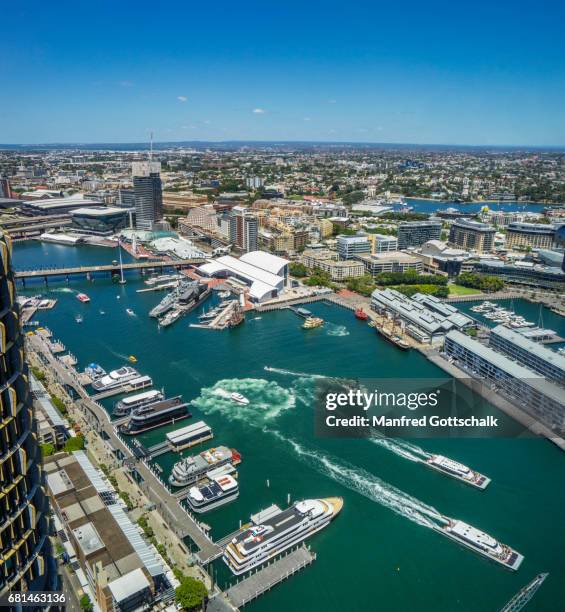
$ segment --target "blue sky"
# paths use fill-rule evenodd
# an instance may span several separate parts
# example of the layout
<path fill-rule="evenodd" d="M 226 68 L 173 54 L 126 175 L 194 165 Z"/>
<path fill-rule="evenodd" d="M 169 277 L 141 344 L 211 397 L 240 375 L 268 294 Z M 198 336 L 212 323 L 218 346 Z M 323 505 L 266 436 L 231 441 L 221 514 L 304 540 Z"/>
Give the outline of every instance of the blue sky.
<path fill-rule="evenodd" d="M 48 2 L 4 3 L 0 41 L 0 143 L 83 142 L 137 142 L 147 140 L 151 130 L 158 141 L 189 140 L 296 140 L 557 146 L 565 146 L 565 3 L 553 2 L 522 3 L 499 0 L 467 2 L 405 2 L 311 0 L 203 2 L 178 1 Z"/>

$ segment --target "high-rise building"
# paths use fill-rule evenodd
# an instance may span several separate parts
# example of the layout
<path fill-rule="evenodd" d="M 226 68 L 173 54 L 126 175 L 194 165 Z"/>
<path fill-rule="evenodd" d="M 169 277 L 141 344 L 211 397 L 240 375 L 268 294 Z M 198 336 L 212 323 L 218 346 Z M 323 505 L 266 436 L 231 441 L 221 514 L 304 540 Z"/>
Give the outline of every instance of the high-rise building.
<path fill-rule="evenodd" d="M 238 206 L 234 206 L 230 213 L 230 240 L 232 244 L 246 252 L 255 251 L 258 249 L 258 220 L 246 207 Z"/>
<path fill-rule="evenodd" d="M 439 221 L 425 220 L 427 221 L 421 221 L 403 222 L 399 224 L 397 233 L 398 249 L 405 249 L 411 247 L 418 247 L 431 240 L 439 240 L 441 236 L 442 223 Z"/>
<path fill-rule="evenodd" d="M 2 414 L 0 426 L 0 596 L 10 591 L 48 591 L 55 587 L 57 578 L 55 562 L 50 553 L 48 503 L 45 493 L 45 482 L 29 384 L 28 369 L 24 359 L 24 337 L 21 331 L 11 261 L 11 243 L 7 236 L 0 234 L 0 403 Z"/>
<path fill-rule="evenodd" d="M 12 194 L 11 190 L 10 181 L 6 178 L 0 177 L 0 198 L 12 198 Z"/>
<path fill-rule="evenodd" d="M 519 222 L 513 222 L 508 225 L 506 237 L 506 246 L 508 249 L 523 248 L 552 248 L 555 240 L 555 226 L 548 224 L 527 223 Z"/>
<path fill-rule="evenodd" d="M 450 229 L 449 242 L 452 244 L 466 249 L 475 251 L 479 253 L 490 252 L 493 250 L 494 244 L 495 229 L 490 225 L 483 223 L 466 219 L 455 220 Z"/>
<path fill-rule="evenodd" d="M 163 208 L 162 185 L 160 176 L 161 162 L 145 161 L 143 162 L 132 162 L 132 168 L 133 184 L 135 199 L 136 221 L 136 228 L 144 230 L 153 230 L 155 224 L 162 220 L 163 214 Z"/>
<path fill-rule="evenodd" d="M 346 260 L 351 259 L 358 255 L 369 254 L 371 251 L 371 244 L 367 236 L 353 236 L 339 235 L 337 238 L 337 251 L 341 260 Z"/>

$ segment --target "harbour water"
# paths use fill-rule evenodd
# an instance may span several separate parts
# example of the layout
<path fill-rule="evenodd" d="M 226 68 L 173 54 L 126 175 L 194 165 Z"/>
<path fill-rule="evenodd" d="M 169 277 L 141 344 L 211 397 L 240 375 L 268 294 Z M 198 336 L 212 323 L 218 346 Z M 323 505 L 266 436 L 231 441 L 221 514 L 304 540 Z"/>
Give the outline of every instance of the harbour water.
<path fill-rule="evenodd" d="M 230 331 L 216 332 L 188 327 L 197 320 L 198 310 L 167 329 L 159 329 L 146 313 L 163 297 L 161 293 L 135 293 L 144 286 L 140 277 L 131 275 L 126 285 L 115 285 L 108 279 L 50 282 L 49 289 L 59 301 L 55 309 L 36 315 L 78 358 L 81 369 L 94 360 L 108 370 L 124 364 L 128 355 L 136 355 L 139 372 L 152 376 L 156 387 L 194 401 L 192 421 L 201 418 L 214 428 L 215 440 L 202 448 L 222 444 L 238 449 L 244 459 L 239 468 L 241 493 L 237 501 L 203 516 L 215 539 L 233 530 L 251 514 L 274 502 L 285 507 L 288 493 L 292 499 L 342 495 L 346 505 L 334 523 L 308 541 L 318 555 L 316 562 L 248 607 L 254 612 L 382 610 L 387 611 L 496 611 L 539 571 L 551 574 L 535 597 L 531 610 L 561 610 L 565 589 L 561 578 L 565 533 L 563 520 L 565 457 L 552 443 L 541 439 L 437 439 L 411 440 L 418 447 L 456 459 L 493 478 L 489 487 L 482 492 L 426 468 L 412 460 L 417 449 L 361 440 L 317 439 L 313 432 L 313 393 L 317 375 L 348 378 L 445 377 L 417 351 L 400 352 L 346 310 L 318 303 L 309 309 L 327 321 L 325 327 L 305 332 L 292 312 L 248 313 L 244 324 Z M 470 522 L 526 555 L 519 572 L 512 573 L 437 534 L 429 526 L 438 512 Z M 15 246 L 14 265 L 23 269 L 47 264 L 108 262 L 116 257 L 112 249 L 48 245 L 31 242 Z M 146 446 L 162 441 L 166 432 L 181 426 L 177 423 L 139 436 Z M 246 408 L 225 400 L 220 390 L 241 392 L 252 401 Z M 159 458 L 165 478 L 178 455 L 169 454 Z M 219 560 L 214 566 L 221 586 L 231 577 Z M 565 336 L 562 317 L 544 323 Z M 42 281 L 27 287 L 26 293 L 47 293 Z M 91 303 L 81 304 L 75 297 L 80 290 L 90 295 Z M 82 314 L 83 323 L 75 323 L 76 314 Z M 110 407 L 119 397 L 104 401 Z"/>
<path fill-rule="evenodd" d="M 479 202 L 467 203 L 440 201 L 435 200 L 412 198 L 406 198 L 406 202 L 413 207 L 413 212 L 430 214 L 440 210 L 444 210 L 448 208 L 454 208 L 462 212 L 472 215 L 478 213 L 483 207 L 487 206 L 490 210 L 508 212 L 528 212 L 541 213 L 545 207 L 551 206 L 546 204 L 527 202 Z M 394 207 L 396 208 L 401 209 L 401 207 Z"/>

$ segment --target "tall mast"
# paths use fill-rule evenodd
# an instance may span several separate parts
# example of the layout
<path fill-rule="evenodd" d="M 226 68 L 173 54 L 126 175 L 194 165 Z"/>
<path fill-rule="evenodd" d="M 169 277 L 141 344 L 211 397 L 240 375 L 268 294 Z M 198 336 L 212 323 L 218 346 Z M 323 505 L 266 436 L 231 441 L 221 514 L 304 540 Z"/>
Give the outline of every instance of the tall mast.
<path fill-rule="evenodd" d="M 121 248 L 121 243 L 119 239 L 118 244 L 119 253 L 120 273 L 120 279 L 119 283 L 121 284 L 125 284 L 126 282 L 123 272 L 123 266 Z"/>

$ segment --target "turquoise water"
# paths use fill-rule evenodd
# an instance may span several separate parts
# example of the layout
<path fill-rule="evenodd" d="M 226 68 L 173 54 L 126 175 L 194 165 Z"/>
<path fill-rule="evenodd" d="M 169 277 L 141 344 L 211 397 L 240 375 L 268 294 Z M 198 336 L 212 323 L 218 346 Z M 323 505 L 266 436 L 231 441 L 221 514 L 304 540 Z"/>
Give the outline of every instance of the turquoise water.
<path fill-rule="evenodd" d="M 537 203 L 509 202 L 502 203 L 494 202 L 471 203 L 465 204 L 453 202 L 437 201 L 414 198 L 406 198 L 406 201 L 414 208 L 413 212 L 432 213 L 438 210 L 444 210 L 447 208 L 454 208 L 463 212 L 471 214 L 476 214 L 485 206 L 494 211 L 515 212 L 532 212 L 541 213 L 546 205 Z"/>
<path fill-rule="evenodd" d="M 546 440 L 425 439 L 412 441 L 418 446 L 459 460 L 494 479 L 484 493 L 434 472 L 368 440 L 318 439 L 313 432 L 313 395 L 316 379 L 304 373 L 348 378 L 443 377 L 443 373 L 415 351 L 405 353 L 388 344 L 346 310 L 319 304 L 310 308 L 329 322 L 323 328 L 306 333 L 300 327 L 300 322 L 291 312 L 281 311 L 256 316 L 250 313 L 243 325 L 226 333 L 190 328 L 188 323 L 196 321 L 197 312 L 162 331 L 146 314 L 163 294 L 135 292 L 144 286 L 140 277 L 132 275 L 125 286 L 111 284 L 110 279 L 49 284 L 59 304 L 37 317 L 78 356 L 80 368 L 95 360 L 107 369 L 119 367 L 130 353 L 138 358 L 137 367 L 170 395 L 180 393 L 188 400 L 195 400 L 194 419 L 203 418 L 214 428 L 215 442 L 237 448 L 244 457 L 239 470 L 241 493 L 238 501 L 203 516 L 216 538 L 230 532 L 253 513 L 274 502 L 284 507 L 289 493 L 292 499 L 337 495 L 344 496 L 344 510 L 331 525 L 308 541 L 318 555 L 316 562 L 248 607 L 256 612 L 300 610 L 331 612 L 375 609 L 386 611 L 476 611 L 497 610 L 521 587 L 541 571 L 551 572 L 530 609 L 559 610 L 565 594 L 562 580 L 565 524 L 561 517 L 565 505 L 564 454 Z M 519 571 L 514 574 L 438 535 L 425 524 L 436 510 L 479 527 L 526 555 Z M 55 246 L 29 243 L 15 247 L 15 267 L 28 267 L 40 260 L 56 263 L 110 261 L 116 257 L 112 249 Z M 248 409 L 224 401 L 217 393 L 218 389 L 239 390 L 252 400 Z M 139 436 L 146 445 L 159 442 L 177 424 Z M 159 459 L 165 477 L 178 455 L 168 454 Z M 214 564 L 221 585 L 231 578 L 221 561 Z M 84 290 L 93 301 L 81 305 L 74 296 Z M 41 281 L 26 293 L 45 292 Z M 81 325 L 74 321 L 78 312 L 85 318 Z M 266 372 L 264 366 L 277 368 L 279 372 Z M 128 316 L 125 309 L 132 308 L 136 316 Z"/>

